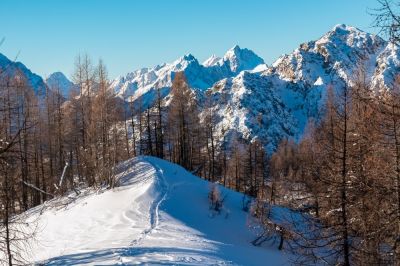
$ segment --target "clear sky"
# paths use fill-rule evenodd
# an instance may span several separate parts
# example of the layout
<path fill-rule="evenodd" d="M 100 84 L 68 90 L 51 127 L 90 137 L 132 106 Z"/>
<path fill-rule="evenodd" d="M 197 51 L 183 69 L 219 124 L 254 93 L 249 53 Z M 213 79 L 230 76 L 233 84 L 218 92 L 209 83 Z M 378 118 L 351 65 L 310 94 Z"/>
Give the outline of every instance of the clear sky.
<path fill-rule="evenodd" d="M 191 53 L 202 62 L 212 54 L 221 56 L 230 48 L 236 44 L 251 49 L 264 59 L 267 63 L 271 63 L 284 53 L 289 53 L 301 43 L 318 38 L 337 24 L 348 24 L 369 32 L 377 32 L 371 25 L 374 18 L 367 11 L 377 6 L 376 0 L 218 0 L 82 0 L 0 0 L 0 39 L 5 36 L 5 41 L 0 47 L 0 52 L 12 59 L 19 53 L 18 60 L 23 62 L 28 68 L 44 77 L 55 71 L 62 71 L 68 76 L 72 75 L 74 59 L 78 53 L 86 52 L 96 61 L 101 57 L 108 67 L 110 78 L 129 72 L 141 67 L 150 66 L 165 62 L 170 62 L 187 53 Z"/>

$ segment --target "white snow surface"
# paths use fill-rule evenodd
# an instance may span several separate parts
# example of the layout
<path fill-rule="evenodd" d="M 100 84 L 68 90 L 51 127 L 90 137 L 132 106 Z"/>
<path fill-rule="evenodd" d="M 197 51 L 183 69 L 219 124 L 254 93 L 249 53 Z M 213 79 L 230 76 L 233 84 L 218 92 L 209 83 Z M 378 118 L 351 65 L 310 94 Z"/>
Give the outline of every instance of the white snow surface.
<path fill-rule="evenodd" d="M 67 197 L 55 199 L 33 209 L 28 212 L 28 221 L 38 226 L 36 240 L 31 244 L 32 250 L 29 255 L 29 260 L 38 264 L 43 262 L 47 265 L 133 265 L 137 264 L 156 265 L 283 265 L 288 263 L 289 255 L 272 247 L 255 247 L 250 242 L 254 237 L 254 233 L 249 229 L 247 212 L 242 211 L 242 194 L 220 187 L 221 194 L 226 197 L 221 214 L 212 213 L 209 208 L 208 197 L 210 183 L 191 174 L 181 167 L 160 159 L 151 157 L 138 157 L 124 162 L 118 166 L 117 172 L 120 185 L 112 190 L 87 190 L 77 197 L 74 193 Z"/>

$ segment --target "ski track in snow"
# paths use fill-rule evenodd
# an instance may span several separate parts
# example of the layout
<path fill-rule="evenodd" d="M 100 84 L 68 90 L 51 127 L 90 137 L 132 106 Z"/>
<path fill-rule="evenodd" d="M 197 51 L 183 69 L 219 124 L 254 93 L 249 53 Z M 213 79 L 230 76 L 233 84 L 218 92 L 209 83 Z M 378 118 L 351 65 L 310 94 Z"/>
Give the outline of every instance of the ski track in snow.
<path fill-rule="evenodd" d="M 163 201 L 166 199 L 168 191 L 168 186 L 162 171 L 156 164 L 152 163 L 151 163 L 154 168 L 156 169 L 156 173 L 157 177 L 155 181 L 160 188 L 160 192 L 159 192 L 157 197 L 156 198 L 153 202 L 150 209 L 150 227 L 143 231 L 137 239 L 133 240 L 131 245 L 135 246 L 139 245 L 146 236 L 152 233 L 152 231 L 156 229 L 159 224 L 160 218 L 159 212 L 159 208 Z"/>

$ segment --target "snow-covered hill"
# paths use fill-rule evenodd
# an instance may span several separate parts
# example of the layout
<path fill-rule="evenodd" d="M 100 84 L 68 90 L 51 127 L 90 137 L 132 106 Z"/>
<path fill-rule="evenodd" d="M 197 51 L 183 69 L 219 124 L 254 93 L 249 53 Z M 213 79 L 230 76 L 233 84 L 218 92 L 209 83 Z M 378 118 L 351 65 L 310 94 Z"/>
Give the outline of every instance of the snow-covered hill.
<path fill-rule="evenodd" d="M 52 200 L 28 212 L 29 224 L 38 226 L 36 241 L 31 245 L 30 260 L 35 262 L 44 261 L 48 265 L 102 265 L 119 264 L 123 265 L 140 264 L 197 265 L 281 265 L 288 262 L 289 256 L 273 247 L 255 247 L 249 242 L 255 238 L 253 232 L 248 229 L 248 216 L 242 209 L 242 194 L 220 187 L 221 194 L 225 199 L 223 210 L 220 214 L 212 213 L 209 208 L 208 197 L 210 183 L 192 175 L 179 166 L 160 159 L 149 157 L 139 157 L 119 164 L 117 177 L 120 184 L 116 189 L 95 191 L 87 190 L 78 195 L 72 194 L 67 197 Z"/>

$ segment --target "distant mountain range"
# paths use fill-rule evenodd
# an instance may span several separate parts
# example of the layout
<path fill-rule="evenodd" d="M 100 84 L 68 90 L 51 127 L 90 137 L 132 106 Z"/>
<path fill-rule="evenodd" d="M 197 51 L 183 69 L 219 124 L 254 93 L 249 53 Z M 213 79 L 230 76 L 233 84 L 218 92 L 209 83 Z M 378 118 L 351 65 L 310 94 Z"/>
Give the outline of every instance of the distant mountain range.
<path fill-rule="evenodd" d="M 202 65 L 194 56 L 190 54 L 183 56 L 172 63 L 159 65 L 152 68 L 144 68 L 127 74 L 127 75 L 116 78 L 111 85 L 117 95 L 130 101 L 134 101 L 141 98 L 142 104 L 146 105 L 150 105 L 154 102 L 155 94 L 155 89 L 161 88 L 165 97 L 168 93 L 175 73 L 180 71 L 184 72 L 190 87 L 194 89 L 205 90 L 212 87 L 216 82 L 224 78 L 236 76 L 243 70 L 250 70 L 265 62 L 252 51 L 247 49 L 242 49 L 238 46 L 236 46 L 226 52 L 222 59 L 213 56 Z"/>
<path fill-rule="evenodd" d="M 216 126 L 218 137 L 221 141 L 239 137 L 250 139 L 258 138 L 264 141 L 269 150 L 273 150 L 283 137 L 301 138 L 307 119 L 313 118 L 318 119 L 321 115 L 321 109 L 328 86 L 351 85 L 358 69 L 363 68 L 368 73 L 367 78 L 375 85 L 383 85 L 389 88 L 393 85 L 394 78 L 400 69 L 400 54 L 398 46 L 389 43 L 378 36 L 364 32 L 354 27 L 343 25 L 338 25 L 317 40 L 302 44 L 291 53 L 280 57 L 271 66 L 267 66 L 262 59 L 250 50 L 234 46 L 221 58 L 214 55 L 201 64 L 192 54 L 186 55 L 169 64 L 163 64 L 150 68 L 143 68 L 119 77 L 111 81 L 111 87 L 120 98 L 129 101 L 140 101 L 146 108 L 154 103 L 157 89 L 161 89 L 163 97 L 168 96 L 175 72 L 183 71 L 191 88 L 201 94 L 210 89 L 212 93 L 213 108 L 218 117 Z M 6 68 L 7 73 L 12 74 L 19 70 L 25 75 L 36 92 L 41 92 L 45 82 L 21 63 L 15 63 L 0 54 L 0 70 Z M 46 78 L 46 83 L 54 87 L 57 83 L 64 96 L 68 94 L 73 85 L 62 73 L 57 72 Z"/>

